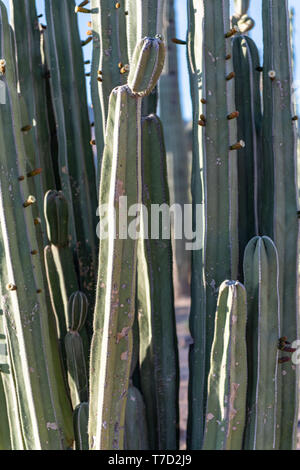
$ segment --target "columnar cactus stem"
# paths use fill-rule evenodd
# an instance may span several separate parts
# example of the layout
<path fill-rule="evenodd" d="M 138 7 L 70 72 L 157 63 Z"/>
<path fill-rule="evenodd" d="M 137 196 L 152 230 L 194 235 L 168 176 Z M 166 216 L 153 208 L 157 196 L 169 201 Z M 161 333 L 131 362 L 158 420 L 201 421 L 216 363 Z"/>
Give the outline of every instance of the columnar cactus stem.
<path fill-rule="evenodd" d="M 168 176 L 171 204 L 179 204 L 183 207 L 191 202 L 190 191 L 190 174 L 187 145 L 184 124 L 182 117 L 180 105 L 180 97 L 178 77 L 177 51 L 177 47 L 172 41 L 176 36 L 174 0 L 170 0 L 164 3 L 163 22 L 163 37 L 165 38 L 167 51 L 165 65 L 160 81 L 159 87 L 160 101 L 160 116 L 163 124 L 165 141 L 167 154 Z M 178 296 L 183 295 L 189 295 L 189 287 L 191 264 L 191 254 L 185 248 L 185 241 L 184 237 L 180 240 L 174 240 L 175 275 L 176 291 Z M 175 227 L 178 220 L 174 220 Z M 182 222 L 182 229 L 184 234 L 184 228 Z"/>
<path fill-rule="evenodd" d="M 264 108 L 263 131 L 263 151 L 261 185 L 261 200 L 262 210 L 261 233 L 269 236 L 273 239 L 278 251 L 280 276 L 279 282 L 280 307 L 282 322 L 282 334 L 286 336 L 292 341 L 300 335 L 297 303 L 298 289 L 297 283 L 298 275 L 298 222 L 297 218 L 298 204 L 296 181 L 296 153 L 297 149 L 296 134 L 296 122 L 292 120 L 294 113 L 292 98 L 292 79 L 288 4 L 287 0 L 263 0 L 264 52 Z M 299 368 L 287 363 L 282 368 L 282 404 L 280 448 L 284 450 L 294 448 L 296 444 L 299 394 Z"/>
<path fill-rule="evenodd" d="M 100 181 L 101 166 L 108 112 L 109 97 L 112 90 L 119 85 L 123 85 L 127 82 L 128 72 L 128 56 L 127 51 L 126 28 L 125 0 L 120 1 L 120 8 L 116 8 L 116 2 L 109 0 L 91 0 L 93 44 L 93 54 L 91 72 L 91 87 L 94 117 L 95 119 L 95 135 L 97 147 L 97 159 L 98 163 L 97 174 L 98 185 Z"/>
<path fill-rule="evenodd" d="M 79 290 L 79 287 L 76 272 L 73 260 L 73 254 L 69 244 L 68 223 L 69 217 L 68 202 L 61 191 L 55 191 L 49 190 L 45 196 L 44 205 L 44 210 L 47 227 L 47 232 L 49 240 L 51 244 L 50 248 L 46 248 L 46 262 L 49 261 L 48 270 L 50 277 L 48 277 L 49 283 L 49 288 L 52 293 L 52 297 L 53 301 L 57 301 L 55 290 L 55 285 L 52 287 L 51 281 L 56 279 L 54 273 L 51 277 L 51 266 L 52 262 L 48 250 L 51 250 L 52 257 L 59 280 L 61 297 L 64 305 L 65 322 L 67 325 L 68 311 L 68 302 L 72 293 Z M 54 304 L 54 312 L 56 309 Z"/>
<path fill-rule="evenodd" d="M 136 275 L 136 263 L 137 241 L 129 238 L 124 240 L 119 234 L 122 227 L 116 228 L 119 213 L 122 209 L 119 198 L 126 195 L 128 207 L 141 202 L 141 175 L 140 171 L 141 133 L 141 98 L 133 96 L 126 85 L 113 90 L 110 100 L 109 115 L 100 191 L 100 208 L 107 209 L 107 218 L 108 236 L 100 240 L 100 255 L 96 305 L 95 309 L 94 332 L 91 349 L 90 400 L 90 411 L 89 430 L 90 448 L 95 450 L 124 449 L 124 429 L 126 402 L 132 352 L 132 327 L 134 318 Z"/>
<path fill-rule="evenodd" d="M 28 114 L 28 122 L 32 127 L 32 132 L 35 144 L 34 149 L 36 168 L 43 168 L 41 181 L 43 193 L 50 189 L 55 188 L 55 179 L 51 153 L 50 136 L 50 131 L 47 113 L 46 82 L 42 61 L 40 45 L 41 37 L 35 4 L 35 0 L 26 0 L 20 1 L 14 0 L 10 0 L 11 22 L 14 32 L 15 40 L 18 81 L 20 88 L 20 92 L 26 103 Z M 26 34 L 24 34 L 24 26 L 26 29 Z"/>
<path fill-rule="evenodd" d="M 74 409 L 80 404 L 88 401 L 88 370 L 83 341 L 81 336 L 87 316 L 88 310 L 88 301 L 84 293 L 78 291 L 72 294 L 69 299 L 68 306 L 68 325 L 67 323 L 68 332 L 65 338 L 65 346 L 68 375 L 68 379 L 72 404 Z"/>
<path fill-rule="evenodd" d="M 167 181 L 166 158 L 162 128 L 161 123 L 157 116 L 151 115 L 143 120 L 142 134 L 143 138 L 142 159 L 143 203 L 147 210 L 146 219 L 149 238 L 139 241 L 138 254 L 138 288 L 137 303 L 140 337 L 140 374 L 141 388 L 146 406 L 150 448 L 164 450 L 178 448 L 178 426 L 179 414 L 178 407 L 179 373 L 172 272 L 172 252 L 171 241 L 163 238 L 161 226 L 154 240 L 150 234 L 156 228 L 152 225 L 151 211 L 155 204 L 160 208 L 164 205 L 169 206 L 169 194 Z"/>
<path fill-rule="evenodd" d="M 148 435 L 147 425 L 145 404 L 142 396 L 139 390 L 134 386 L 130 383 L 128 391 L 126 411 L 125 438 L 125 450 L 149 450 Z"/>
<path fill-rule="evenodd" d="M 215 322 L 215 331 L 211 357 L 211 366 L 208 381 L 208 397 L 203 450 L 242 450 L 243 438 L 246 415 L 247 369 L 246 329 L 247 311 L 246 288 L 236 281 L 226 281 L 220 287 Z"/>
<path fill-rule="evenodd" d="M 153 78 L 153 71 L 158 80 L 163 66 L 159 69 L 155 64 L 159 64 L 164 45 L 160 40 L 146 38 L 137 45 L 134 57 L 142 57 L 135 72 L 131 70 L 132 75 L 129 79 L 129 85 L 114 89 L 110 98 L 109 113 L 100 190 L 100 212 L 107 211 L 99 215 L 106 221 L 100 223 L 100 256 L 94 326 L 94 333 L 91 350 L 90 381 L 90 407 L 89 436 L 91 449 L 124 449 L 124 432 L 126 405 L 132 359 L 132 330 L 135 312 L 137 241 L 139 236 L 135 219 L 128 227 L 127 220 L 118 226 L 119 216 L 125 216 L 122 196 L 127 196 L 127 208 L 138 204 L 139 210 L 142 199 L 141 160 L 141 113 L 142 99 L 156 84 Z M 145 51 L 144 44 L 150 46 Z M 134 86 L 134 94 L 130 84 Z M 107 228 L 107 233 L 102 232 Z"/>
<path fill-rule="evenodd" d="M 21 133 L 20 114 L 16 105 L 12 111 L 12 105 L 17 101 L 15 83 L 5 74 L 1 79 L 5 86 L 6 96 L 6 104 L 0 105 L 0 134 L 2 149 L 1 153 L 0 172 L 1 197 L 0 204 L 1 233 L 0 237 L 3 256 L 0 264 L 3 317 L 5 333 L 9 345 L 10 357 L 18 399 L 18 409 L 25 449 L 65 449 L 71 445 L 73 436 L 70 426 L 70 407 L 66 397 L 62 373 L 57 349 L 54 350 L 52 342 L 52 332 L 47 310 L 48 304 L 44 285 L 43 270 L 40 258 L 31 256 L 31 251 L 37 247 L 37 237 L 30 207 L 26 209 L 22 206 L 28 195 L 28 179 L 19 180 L 20 175 L 26 174 L 26 161 Z M 11 49 L 11 39 L 5 6 L 0 1 L 0 56 L 5 57 L 11 73 L 13 65 Z M 8 286 L 14 286 L 13 290 L 8 290 L 4 293 Z"/>
<path fill-rule="evenodd" d="M 75 436 L 75 450 L 89 450 L 88 430 L 88 426 L 89 404 L 87 403 L 82 403 L 74 410 L 73 417 L 73 421 Z"/>
<path fill-rule="evenodd" d="M 144 37 L 153 37 L 158 34 L 162 34 L 162 27 L 163 9 L 165 0 L 126 0 L 126 6 L 125 6 L 127 14 L 126 18 L 127 26 L 128 52 L 130 63 L 137 43 Z"/>
<path fill-rule="evenodd" d="M 278 253 L 272 240 L 267 237 L 254 237 L 246 247 L 244 261 L 244 271 L 245 285 L 248 296 L 247 344 L 249 361 L 248 376 L 247 407 L 247 425 L 245 435 L 244 448 L 250 450 L 271 450 L 278 449 L 278 437 L 281 431 L 280 414 L 280 383 L 285 377 L 281 377 L 282 367 L 278 365 L 278 342 L 281 335 L 280 321 L 278 284 L 279 278 Z"/>
<path fill-rule="evenodd" d="M 59 168 L 62 190 L 69 203 L 71 244 L 78 258 L 78 265 L 80 277 L 80 289 L 88 296 L 90 308 L 87 324 L 90 334 L 92 329 L 92 312 L 94 303 L 95 281 L 97 262 L 96 212 L 97 196 L 95 171 L 92 150 L 90 144 L 90 125 L 87 104 L 84 69 L 77 20 L 74 10 L 75 4 L 73 0 L 63 0 L 58 3 L 54 0 L 48 0 L 46 4 L 47 28 L 51 78 L 51 88 L 58 134 L 59 156 Z"/>
<path fill-rule="evenodd" d="M 194 146 L 192 190 L 194 207 L 198 209 L 198 227 L 202 225 L 203 229 L 198 235 L 200 242 L 199 250 L 193 250 L 192 287 L 192 304 L 190 320 L 190 329 L 194 341 L 190 349 L 190 382 L 189 389 L 190 407 L 188 429 L 188 447 L 195 449 L 201 448 L 203 432 L 206 397 L 206 385 L 209 368 L 210 353 L 213 339 L 216 305 L 219 286 L 226 279 L 237 279 L 238 265 L 237 204 L 238 200 L 237 185 L 237 151 L 231 150 L 244 144 L 234 145 L 237 141 L 237 128 L 236 119 L 228 120 L 227 116 L 236 109 L 234 99 L 234 80 L 225 80 L 229 76 L 234 78 L 231 56 L 231 41 L 224 36 L 230 30 L 229 17 L 229 1 L 207 0 L 189 0 L 189 30 L 188 45 L 192 94 L 194 106 Z M 199 117 L 205 125 L 199 127 Z"/>
<path fill-rule="evenodd" d="M 245 36 L 238 36 L 233 39 L 233 56 L 234 70 L 236 75 L 235 84 L 235 99 L 237 112 L 238 140 L 243 140 L 245 143 L 245 148 L 238 151 L 238 166 L 239 216 L 238 224 L 239 234 L 239 248 L 240 258 L 239 279 L 243 279 L 243 259 L 245 247 L 252 238 L 259 234 L 259 214 L 258 185 L 259 165 L 262 149 L 261 130 L 262 122 L 261 101 L 260 80 L 261 76 L 260 69 L 259 54 L 256 46 L 252 39 Z"/>
<path fill-rule="evenodd" d="M 130 68 L 132 65 L 133 54 L 137 43 L 144 37 L 154 37 L 158 35 L 162 35 L 162 27 L 163 9 L 165 0 L 126 0 L 126 8 L 128 15 L 126 16 L 127 22 L 127 36 L 129 60 Z M 143 101 L 143 115 L 148 115 L 157 111 L 157 103 L 158 99 L 157 88 L 154 88 L 150 95 L 145 99 Z"/>

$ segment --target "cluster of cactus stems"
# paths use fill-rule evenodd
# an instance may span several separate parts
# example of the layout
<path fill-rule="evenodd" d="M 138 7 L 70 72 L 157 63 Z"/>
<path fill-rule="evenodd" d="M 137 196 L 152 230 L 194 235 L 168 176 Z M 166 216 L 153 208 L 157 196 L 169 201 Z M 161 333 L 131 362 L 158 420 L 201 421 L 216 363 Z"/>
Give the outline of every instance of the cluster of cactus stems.
<path fill-rule="evenodd" d="M 191 282 L 189 410 L 187 444 L 190 449 L 223 450 L 295 449 L 298 416 L 299 370 L 290 359 L 295 350 L 290 343 L 300 335 L 297 300 L 298 252 L 298 205 L 296 161 L 296 119 L 292 97 L 292 67 L 288 0 L 262 0 L 264 39 L 264 62 L 262 68 L 257 47 L 247 33 L 256 25 L 248 15 L 250 1 L 236 0 L 234 15 L 230 18 L 230 0 L 191 0 L 187 2 L 189 18 L 187 41 L 176 38 L 174 0 L 86 0 L 77 5 L 74 0 L 46 0 L 46 26 L 40 23 L 34 0 L 10 0 L 10 21 L 4 3 L 0 0 L 0 90 L 6 97 L 0 105 L 0 450 L 175 450 L 179 448 L 179 367 L 174 300 L 176 291 L 185 296 L 189 290 L 190 256 L 182 240 L 165 240 L 161 226 L 158 239 L 151 239 L 151 205 L 189 204 L 191 188 L 195 229 L 200 206 L 201 224 L 200 247 L 192 252 Z M 188 143 L 181 114 L 176 46 L 187 48 L 193 109 L 193 151 L 192 178 L 189 184 Z M 129 224 L 136 229 L 137 237 L 123 236 L 128 227 L 118 225 L 125 195 L 128 207 L 140 206 L 139 218 L 129 213 Z M 90 76 L 94 121 L 90 124 L 86 90 L 86 76 Z M 87 15 L 87 39 L 80 39 L 77 14 Z M 92 60 L 84 62 L 82 48 L 93 41 Z M 174 292 L 173 265 L 176 278 Z"/>

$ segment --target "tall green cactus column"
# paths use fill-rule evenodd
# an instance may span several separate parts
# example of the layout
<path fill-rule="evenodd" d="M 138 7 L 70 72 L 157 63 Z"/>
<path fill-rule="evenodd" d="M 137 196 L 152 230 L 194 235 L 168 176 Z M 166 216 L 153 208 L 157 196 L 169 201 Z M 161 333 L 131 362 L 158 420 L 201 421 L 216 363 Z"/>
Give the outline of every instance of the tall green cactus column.
<path fill-rule="evenodd" d="M 97 199 L 95 170 L 91 145 L 91 136 L 88 112 L 83 59 L 74 0 L 63 0 L 59 2 L 50 0 L 45 3 L 46 9 L 49 64 L 51 75 L 50 83 L 56 122 L 59 153 L 59 168 L 62 190 L 69 204 L 70 223 L 69 230 L 71 237 L 71 244 L 77 259 L 80 278 L 80 288 L 88 297 L 90 308 L 87 320 L 90 336 L 92 332 L 92 314 L 94 303 L 97 262 L 98 242 L 96 234 L 96 215 Z"/>
<path fill-rule="evenodd" d="M 243 259 L 245 247 L 252 238 L 259 234 L 259 212 L 260 208 L 259 199 L 259 173 L 262 150 L 262 120 L 260 84 L 261 80 L 261 70 L 258 50 L 253 40 L 245 35 L 239 35 L 233 39 L 233 58 L 234 70 L 236 75 L 235 82 L 235 96 L 238 119 L 238 138 L 245 142 L 245 148 L 238 150 L 238 190 L 239 198 L 238 202 L 239 210 L 238 228 L 239 234 L 239 279 L 243 279 Z"/>
<path fill-rule="evenodd" d="M 281 368 L 278 363 L 279 356 L 278 351 L 278 343 L 281 333 L 278 283 L 279 279 L 278 252 L 272 240 L 267 237 L 255 237 L 250 241 L 245 250 L 244 265 L 245 286 L 248 294 L 248 312 L 247 331 L 248 369 L 247 412 L 247 424 L 245 434 L 244 448 L 250 450 L 273 450 L 278 449 L 280 432 L 282 425 L 281 421 L 280 382 L 285 379 L 281 375 Z"/>
<path fill-rule="evenodd" d="M 179 380 L 179 371 L 174 300 L 172 268 L 172 250 L 171 241 L 163 235 L 164 228 L 170 221 L 162 222 L 162 227 L 155 227 L 155 220 L 159 219 L 159 213 L 152 220 L 152 212 L 156 206 L 157 210 L 165 205 L 169 208 L 169 195 L 167 179 L 166 158 L 161 120 L 155 115 L 151 115 L 143 119 L 142 132 L 143 141 L 142 150 L 142 168 L 143 202 L 146 209 L 144 229 L 148 231 L 145 240 L 139 240 L 138 253 L 138 276 L 137 311 L 139 324 L 140 338 L 140 375 L 141 389 L 145 400 L 149 433 L 150 449 L 170 450 L 178 448 L 179 415 L 178 404 Z"/>
<path fill-rule="evenodd" d="M 160 102 L 160 116 L 163 124 L 168 166 L 168 178 L 170 189 L 170 194 L 171 204 L 180 204 L 183 210 L 185 204 L 191 203 L 190 186 L 190 177 L 188 153 L 184 124 L 181 112 L 178 71 L 177 54 L 177 48 L 172 39 L 176 38 L 175 15 L 175 11 L 174 0 L 171 0 L 164 3 L 163 20 L 163 37 L 165 38 L 167 50 L 165 66 L 161 77 L 159 86 Z M 185 236 L 174 241 L 175 277 L 177 295 L 189 295 L 190 285 L 191 253 L 185 249 Z M 177 227 L 178 220 L 174 219 L 174 227 Z M 184 234 L 184 224 L 182 221 L 181 228 Z"/>
<path fill-rule="evenodd" d="M 26 104 L 29 120 L 26 124 L 32 126 L 32 132 L 34 136 L 34 147 L 36 168 L 42 168 L 42 197 L 48 189 L 55 189 L 55 182 L 54 171 L 51 152 L 51 140 L 50 131 L 47 113 L 46 80 L 41 54 L 41 37 L 37 15 L 35 0 L 10 0 L 11 22 L 14 33 L 16 49 L 16 55 L 17 71 L 21 95 L 24 99 Z"/>
<path fill-rule="evenodd" d="M 155 86 L 163 68 L 165 53 L 164 45 L 160 39 L 145 38 L 137 46 L 134 54 L 132 67 L 128 79 L 128 85 L 114 89 L 110 97 L 109 114 L 100 190 L 100 252 L 96 307 L 95 308 L 94 333 L 91 350 L 90 383 L 90 407 L 89 430 L 90 448 L 95 450 L 124 449 L 124 430 L 126 405 L 132 359 L 132 330 L 135 313 L 137 242 L 139 235 L 136 231 L 137 227 L 137 220 L 130 217 L 129 225 L 121 196 L 126 196 L 128 209 L 137 204 L 137 211 L 142 199 L 141 162 L 142 137 L 141 128 L 141 114 L 142 98 L 150 93 Z M 119 227 L 117 222 L 120 215 L 127 218 Z"/>
<path fill-rule="evenodd" d="M 17 104 L 17 91 L 14 77 L 14 63 L 11 46 L 11 34 L 6 11 L 4 4 L 0 1 L 0 56 L 6 59 L 6 69 L 0 80 L 5 85 L 6 103 L 0 105 L 0 137 L 2 149 L 0 153 L 0 179 L 1 191 L 0 210 L 1 228 L 0 241 L 2 257 L 0 266 L 3 319 L 5 334 L 16 393 L 19 418 L 17 433 L 21 431 L 24 448 L 29 450 L 66 449 L 72 445 L 73 434 L 70 418 L 71 409 L 67 398 L 57 349 L 53 348 L 46 290 L 41 259 L 36 250 L 38 243 L 31 207 L 35 202 L 35 197 L 29 193 L 29 184 L 26 175 L 27 160 L 24 151 L 21 127 L 21 114 Z"/>
<path fill-rule="evenodd" d="M 193 340 L 190 350 L 189 415 L 188 428 L 188 447 L 194 449 L 201 449 L 206 401 L 207 380 L 210 363 L 210 356 L 214 332 L 214 325 L 218 290 L 224 279 L 236 279 L 238 267 L 238 241 L 237 206 L 238 201 L 237 178 L 237 150 L 244 146 L 244 142 L 237 142 L 237 130 L 236 119 L 230 119 L 230 115 L 236 111 L 234 99 L 234 77 L 230 37 L 237 31 L 230 29 L 229 18 L 229 1 L 211 0 L 189 0 L 189 24 L 188 47 L 192 94 L 194 106 L 194 140 L 192 190 L 194 210 L 194 227 L 198 226 L 199 247 L 192 254 L 192 303 L 190 319 L 190 327 Z M 198 212 L 198 224 L 196 218 Z"/>
<path fill-rule="evenodd" d="M 246 418 L 247 367 L 246 327 L 247 319 L 247 298 L 245 286 L 235 281 L 225 281 L 220 287 L 215 320 L 215 330 L 211 356 L 211 366 L 208 381 L 208 398 L 206 416 L 205 432 L 203 450 L 242 450 L 244 430 Z"/>
<path fill-rule="evenodd" d="M 263 129 L 263 152 L 261 182 L 261 195 L 262 209 L 261 232 L 274 240 L 278 251 L 279 263 L 279 290 L 282 327 L 282 334 L 292 341 L 300 336 L 297 299 L 298 293 L 297 283 L 298 269 L 298 222 L 297 218 L 298 202 L 296 182 L 296 121 L 293 120 L 294 114 L 292 99 L 292 79 L 288 2 L 280 0 L 263 0 L 264 51 L 264 106 Z M 282 378 L 282 385 L 281 389 L 282 403 L 280 449 L 290 449 L 296 446 L 299 392 L 299 369 L 289 362 L 280 366 Z"/>

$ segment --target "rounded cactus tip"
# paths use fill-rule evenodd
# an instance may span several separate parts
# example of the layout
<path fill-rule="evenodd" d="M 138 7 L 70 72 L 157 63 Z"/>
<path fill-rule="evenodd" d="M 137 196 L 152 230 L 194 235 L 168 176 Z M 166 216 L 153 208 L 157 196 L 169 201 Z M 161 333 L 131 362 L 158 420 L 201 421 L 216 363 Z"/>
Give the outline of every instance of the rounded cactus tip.
<path fill-rule="evenodd" d="M 85 323 L 87 315 L 88 307 L 88 300 L 86 296 L 83 292 L 78 291 L 70 295 L 68 303 L 68 327 L 70 331 L 75 332 L 79 332 L 83 327 Z"/>
<path fill-rule="evenodd" d="M 141 97 L 149 95 L 156 85 L 158 81 L 164 66 L 165 56 L 166 52 L 164 43 L 161 36 L 158 35 L 153 38 L 146 37 L 141 40 L 137 45 L 134 52 L 128 78 L 128 85 L 134 95 Z"/>
<path fill-rule="evenodd" d="M 69 242 L 68 229 L 68 205 L 67 201 L 62 192 L 62 191 L 51 190 L 46 193 L 44 201 L 44 210 L 47 227 L 47 232 L 49 240 L 51 244 L 62 247 L 67 246 Z"/>

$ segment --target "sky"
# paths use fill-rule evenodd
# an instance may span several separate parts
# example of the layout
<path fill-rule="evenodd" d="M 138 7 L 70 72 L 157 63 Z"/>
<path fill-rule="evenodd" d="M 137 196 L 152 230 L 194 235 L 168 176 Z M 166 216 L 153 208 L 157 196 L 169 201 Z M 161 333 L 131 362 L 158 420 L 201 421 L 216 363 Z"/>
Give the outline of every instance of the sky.
<path fill-rule="evenodd" d="M 181 89 L 181 101 L 184 120 L 191 121 L 192 109 L 191 100 L 189 90 L 189 80 L 186 56 L 186 48 L 182 46 L 178 46 L 179 70 L 179 74 Z M 296 99 L 298 106 L 300 106 L 300 0 L 289 0 L 289 6 L 295 10 L 295 53 L 296 57 L 295 70 L 295 77 Z M 263 49 L 261 11 L 261 0 L 251 0 L 249 14 L 255 21 L 256 25 L 250 35 L 256 42 L 261 54 Z M 177 38 L 186 39 L 187 21 L 187 0 L 175 0 L 177 17 Z M 86 38 L 88 15 L 79 15 L 79 24 L 82 38 Z M 38 13 L 44 13 L 44 0 L 36 0 Z M 86 58 L 90 58 L 91 52 L 91 46 L 84 47 Z M 10 0 L 3 0 L 7 6 Z M 89 90 L 89 82 L 88 85 L 88 94 L 90 97 Z M 231 1 L 233 9 L 234 0 Z"/>

